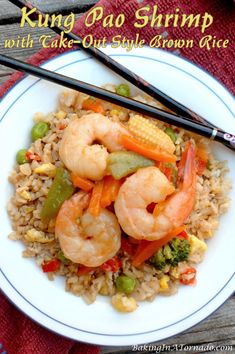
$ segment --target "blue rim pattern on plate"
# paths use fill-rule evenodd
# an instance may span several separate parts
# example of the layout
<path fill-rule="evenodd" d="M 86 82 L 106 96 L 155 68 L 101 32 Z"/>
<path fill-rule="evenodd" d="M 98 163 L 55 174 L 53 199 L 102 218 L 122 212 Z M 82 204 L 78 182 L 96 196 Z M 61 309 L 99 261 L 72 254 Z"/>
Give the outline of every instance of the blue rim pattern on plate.
<path fill-rule="evenodd" d="M 58 323 L 64 326 L 81 332 L 103 336 L 120 337 L 129 337 L 139 335 L 147 334 L 159 331 L 173 326 L 189 318 L 201 310 L 217 297 L 229 283 L 233 279 L 235 272 L 232 275 L 224 285 L 208 302 L 192 313 L 184 318 L 173 323 L 158 329 L 153 330 L 144 332 L 140 332 L 132 334 L 110 334 L 94 332 L 87 331 L 76 327 L 71 326 L 56 319 L 52 317 L 45 313 L 35 306 L 28 300 L 17 290 L 4 273 L 0 267 L 0 271 L 6 280 L 15 291 L 29 304 L 40 313 Z M 209 89 L 226 107 L 231 114 L 235 117 L 233 113 L 227 105 L 216 92 L 207 85 L 202 81 L 193 75 L 182 69 L 172 64 L 170 64 L 160 60 L 143 56 L 136 55 L 120 54 L 115 55 L 110 55 L 113 57 L 117 56 L 128 57 L 133 57 L 145 59 L 153 61 L 159 62 L 172 67 L 180 71 L 193 78 Z M 1 123 L 5 116 L 14 105 L 24 94 L 42 79 L 38 79 L 23 92 L 13 102 L 8 108 L 0 120 Z M 56 69 L 55 71 L 58 71 L 68 66 L 84 61 L 90 60 L 93 58 L 89 57 L 83 59 L 77 60 L 70 63 L 62 66 Z M 25 78 L 24 76 L 22 79 L 15 84 L 13 86 L 3 97 L 1 101 L 11 92 L 17 84 Z M 66 52 L 59 56 L 61 57 L 69 54 L 72 52 Z M 43 65 L 52 61 L 54 58 L 44 63 Z M 197 67 L 197 66 L 188 61 L 184 59 L 184 60 Z M 204 72 L 208 73 L 204 69 Z"/>

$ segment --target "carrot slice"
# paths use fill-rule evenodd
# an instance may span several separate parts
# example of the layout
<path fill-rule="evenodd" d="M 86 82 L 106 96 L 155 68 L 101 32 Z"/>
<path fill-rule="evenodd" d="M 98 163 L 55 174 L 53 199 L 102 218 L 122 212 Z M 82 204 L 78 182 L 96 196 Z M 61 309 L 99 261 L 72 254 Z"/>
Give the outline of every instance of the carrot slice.
<path fill-rule="evenodd" d="M 106 208 L 108 206 L 114 201 L 116 200 L 122 181 L 120 180 L 116 180 L 111 176 L 106 176 L 104 179 L 104 184 L 102 193 L 101 202 L 100 203 L 102 208 Z"/>
<path fill-rule="evenodd" d="M 105 111 L 100 100 L 92 97 L 90 97 L 83 101 L 82 105 L 82 109 L 87 110 L 91 110 L 97 113 L 104 114 L 105 112 Z"/>
<path fill-rule="evenodd" d="M 103 188 L 103 184 L 104 184 L 103 180 L 98 182 L 97 182 L 93 188 L 91 197 L 88 209 L 91 215 L 96 216 L 98 216 L 100 212 L 101 206 L 100 202 L 101 200 Z"/>
<path fill-rule="evenodd" d="M 89 180 L 76 175 L 73 173 L 71 173 L 70 178 L 71 176 L 71 180 L 74 186 L 79 188 L 87 192 L 91 190 L 94 186 L 94 183 L 90 181 Z"/>
<path fill-rule="evenodd" d="M 132 264 L 135 266 L 138 266 L 142 264 L 145 260 L 149 259 L 158 249 L 166 244 L 173 238 L 176 236 L 184 230 L 184 226 L 181 226 L 177 228 L 168 233 L 166 236 L 158 240 L 154 241 L 150 241 L 142 240 L 140 243 L 136 253 L 134 257 L 133 256 L 133 260 Z"/>
<path fill-rule="evenodd" d="M 128 135 L 122 135 L 120 136 L 121 144 L 128 150 L 130 150 L 140 154 L 146 157 L 157 161 L 166 162 L 175 162 L 176 160 L 176 156 L 165 151 L 164 151 L 158 147 L 154 147 L 144 144 L 133 137 Z"/>

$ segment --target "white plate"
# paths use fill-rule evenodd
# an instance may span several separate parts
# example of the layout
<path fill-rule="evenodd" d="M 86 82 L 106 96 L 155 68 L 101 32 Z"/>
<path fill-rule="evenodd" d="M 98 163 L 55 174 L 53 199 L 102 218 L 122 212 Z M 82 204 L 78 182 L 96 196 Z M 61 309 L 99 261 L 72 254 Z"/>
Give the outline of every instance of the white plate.
<path fill-rule="evenodd" d="M 22 245 L 18 242 L 10 241 L 7 237 L 11 230 L 10 222 L 6 212 L 6 203 L 12 191 L 6 179 L 13 166 L 16 150 L 28 146 L 30 128 L 32 124 L 32 116 L 36 111 L 49 112 L 55 108 L 59 92 L 64 88 L 28 76 L 18 83 L 3 99 L 1 103 L 0 148 L 1 183 L 0 188 L 0 214 L 1 226 L 0 249 L 0 284 L 3 291 L 16 306 L 33 319 L 44 326 L 60 334 L 77 340 L 104 345 L 129 345 L 160 340 L 178 333 L 196 324 L 212 313 L 216 309 L 230 296 L 235 288 L 234 265 L 235 240 L 234 236 L 235 188 L 231 193 L 231 205 L 228 213 L 221 218 L 220 228 L 213 239 L 208 242 L 209 248 L 204 262 L 198 266 L 198 279 L 196 287 L 180 287 L 178 294 L 170 297 L 159 297 L 151 303 L 141 303 L 136 312 L 129 314 L 119 314 L 110 306 L 108 298 L 99 297 L 93 305 L 88 306 L 79 298 L 64 291 L 63 279 L 57 278 L 55 282 L 50 282 L 33 261 L 21 258 Z M 227 131 L 235 133 L 235 123 L 234 119 L 235 105 L 232 97 L 224 87 L 206 73 L 189 62 L 163 51 L 146 48 L 133 50 L 129 55 L 123 50 L 107 48 L 106 52 L 159 88 L 217 125 L 222 125 Z M 108 82 L 119 83 L 119 78 L 80 51 L 76 51 L 59 56 L 46 63 L 43 67 L 98 85 Z M 231 178 L 235 181 L 234 153 L 214 143 L 214 151 L 219 158 L 228 160 Z"/>

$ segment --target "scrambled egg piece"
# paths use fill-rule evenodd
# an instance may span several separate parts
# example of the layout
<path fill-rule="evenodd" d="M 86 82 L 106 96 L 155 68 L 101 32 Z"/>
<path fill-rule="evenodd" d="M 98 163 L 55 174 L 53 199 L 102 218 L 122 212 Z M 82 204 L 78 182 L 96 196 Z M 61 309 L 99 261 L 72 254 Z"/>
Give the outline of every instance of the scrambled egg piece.
<path fill-rule="evenodd" d="M 115 309 L 121 312 L 132 312 L 136 310 L 138 305 L 137 304 L 135 299 L 131 297 L 127 297 L 126 295 L 119 293 L 112 297 L 112 304 Z"/>
<path fill-rule="evenodd" d="M 36 168 L 35 168 L 33 172 L 37 174 L 42 174 L 46 175 L 50 177 L 54 177 L 56 173 L 56 168 L 53 164 L 49 163 L 45 163 L 47 164 L 42 164 L 42 165 Z"/>
<path fill-rule="evenodd" d="M 191 246 L 191 252 L 189 253 L 193 254 L 200 253 L 198 254 L 204 253 L 207 249 L 207 244 L 203 241 L 199 239 L 195 236 L 193 235 L 189 235 L 189 242 Z"/>
<path fill-rule="evenodd" d="M 169 285 L 168 283 L 170 279 L 171 278 L 167 275 L 163 275 L 161 279 L 159 281 L 160 288 L 159 291 L 161 292 L 165 291 L 169 289 Z"/>
<path fill-rule="evenodd" d="M 43 231 L 39 231 L 35 229 L 31 228 L 33 229 L 28 230 L 24 236 L 25 239 L 29 242 L 47 243 L 51 242 L 55 239 L 47 237 L 46 235 Z"/>

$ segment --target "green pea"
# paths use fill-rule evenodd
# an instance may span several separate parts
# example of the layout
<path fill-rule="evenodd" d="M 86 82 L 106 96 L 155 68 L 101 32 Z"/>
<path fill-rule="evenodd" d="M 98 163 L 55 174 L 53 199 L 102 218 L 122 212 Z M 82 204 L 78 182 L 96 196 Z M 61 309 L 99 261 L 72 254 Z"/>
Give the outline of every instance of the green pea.
<path fill-rule="evenodd" d="M 176 142 L 177 138 L 177 136 L 173 130 L 173 129 L 168 127 L 168 128 L 165 129 L 165 133 L 170 137 L 174 144 Z"/>
<path fill-rule="evenodd" d="M 27 150 L 26 149 L 22 149 L 18 151 L 16 155 L 16 160 L 19 165 L 20 163 L 20 165 L 28 162 L 27 157 L 26 159 L 26 154 Z"/>
<path fill-rule="evenodd" d="M 63 264 L 67 265 L 69 263 L 69 259 L 65 257 L 65 256 L 62 250 L 58 252 L 57 257 Z"/>
<path fill-rule="evenodd" d="M 31 132 L 32 141 L 34 142 L 35 141 L 38 139 L 43 138 L 48 133 L 49 129 L 49 127 L 47 123 L 43 122 L 38 122 L 40 123 L 35 124 L 32 129 Z"/>
<path fill-rule="evenodd" d="M 116 89 L 116 93 L 122 96 L 126 97 L 130 97 L 130 89 L 128 85 L 124 84 L 120 84 Z"/>
<path fill-rule="evenodd" d="M 117 277 L 116 282 L 116 286 L 118 291 L 123 292 L 127 294 L 129 294 L 133 292 L 135 287 L 136 282 L 135 279 L 129 277 L 124 275 L 120 275 L 122 276 Z"/>

